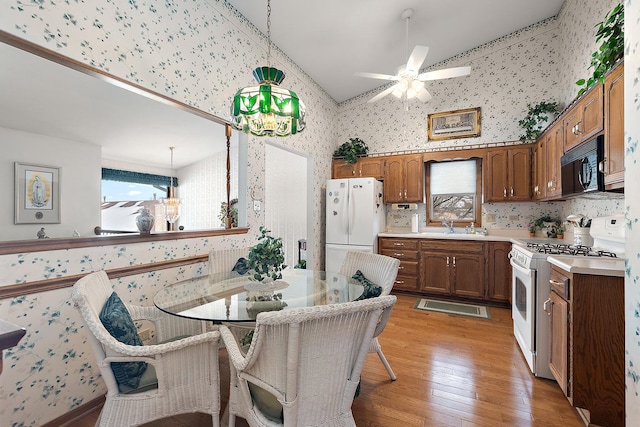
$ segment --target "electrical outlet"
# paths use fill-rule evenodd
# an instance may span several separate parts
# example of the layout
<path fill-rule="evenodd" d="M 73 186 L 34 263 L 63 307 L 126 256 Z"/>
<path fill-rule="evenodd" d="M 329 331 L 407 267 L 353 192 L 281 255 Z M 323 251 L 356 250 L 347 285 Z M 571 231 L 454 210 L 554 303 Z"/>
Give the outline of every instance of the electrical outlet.
<path fill-rule="evenodd" d="M 253 204 L 253 208 L 255 212 L 260 211 L 261 207 L 261 202 L 258 200 L 254 200 Z"/>
<path fill-rule="evenodd" d="M 520 219 L 519 215 L 509 215 L 509 220 L 512 221 L 518 221 Z"/>
<path fill-rule="evenodd" d="M 143 329 L 138 332 L 140 339 L 144 342 L 149 341 L 151 337 L 151 333 L 149 328 L 145 328 L 147 329 Z"/>
<path fill-rule="evenodd" d="M 494 214 L 487 214 L 486 217 L 486 221 L 490 223 L 495 223 L 496 221 L 496 215 Z"/>

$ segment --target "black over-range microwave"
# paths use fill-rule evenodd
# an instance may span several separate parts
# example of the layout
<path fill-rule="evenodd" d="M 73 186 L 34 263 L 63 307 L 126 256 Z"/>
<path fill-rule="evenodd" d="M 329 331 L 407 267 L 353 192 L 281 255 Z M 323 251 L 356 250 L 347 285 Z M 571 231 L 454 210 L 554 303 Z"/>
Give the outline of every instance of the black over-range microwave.
<path fill-rule="evenodd" d="M 562 197 L 569 197 L 604 191 L 604 174 L 599 170 L 599 166 L 604 159 L 604 137 L 601 135 L 569 151 L 561 157 L 561 173 Z"/>

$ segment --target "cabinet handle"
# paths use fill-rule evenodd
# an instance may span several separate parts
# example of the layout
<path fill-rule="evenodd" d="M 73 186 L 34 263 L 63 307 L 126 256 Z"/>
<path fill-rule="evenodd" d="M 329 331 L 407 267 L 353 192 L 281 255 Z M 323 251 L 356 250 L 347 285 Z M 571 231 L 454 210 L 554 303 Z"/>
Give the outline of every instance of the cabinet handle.
<path fill-rule="evenodd" d="M 404 246 L 404 243 L 402 242 L 394 242 L 394 244 L 393 242 L 394 246 Z"/>
<path fill-rule="evenodd" d="M 510 192 L 511 197 L 515 196 L 514 195 L 514 191 L 513 187 L 511 187 Z"/>
<path fill-rule="evenodd" d="M 456 258 L 454 255 L 453 260 L 453 266 L 455 269 L 456 265 Z"/>
<path fill-rule="evenodd" d="M 551 303 L 551 299 L 549 298 L 544 302 L 543 307 L 544 311 L 549 315 L 551 315 L 551 312 L 547 309 L 548 305 L 549 304 Z"/>
<path fill-rule="evenodd" d="M 362 171 L 360 168 L 359 172 L 359 176 L 362 176 Z"/>
<path fill-rule="evenodd" d="M 580 125 L 582 122 L 581 120 L 577 122 L 573 128 L 572 133 L 577 136 L 578 135 L 583 132 L 580 129 Z"/>
<path fill-rule="evenodd" d="M 404 253 L 394 253 L 394 256 L 397 257 L 404 257 Z"/>
<path fill-rule="evenodd" d="M 598 163 L 598 171 L 601 173 L 605 174 L 604 168 L 605 164 L 606 160 L 607 162 L 606 156 L 602 161 Z"/>
<path fill-rule="evenodd" d="M 408 198 L 407 197 L 407 191 L 405 188 L 404 193 L 404 199 Z"/>
<path fill-rule="evenodd" d="M 551 279 L 550 278 L 549 283 L 553 285 L 564 286 L 564 282 L 559 281 Z"/>
<path fill-rule="evenodd" d="M 398 270 L 402 270 L 406 267 L 403 266 L 400 266 L 399 265 Z"/>
<path fill-rule="evenodd" d="M 540 194 L 539 191 L 539 187 L 537 184 L 534 188 L 534 193 L 536 194 Z"/>
<path fill-rule="evenodd" d="M 449 256 L 447 256 L 446 260 L 446 264 L 448 268 L 449 266 Z"/>
<path fill-rule="evenodd" d="M 506 187 L 504 187 L 503 192 L 503 197 L 506 198 L 507 196 L 507 191 Z"/>
<path fill-rule="evenodd" d="M 399 198 L 402 198 L 402 191 L 400 191 L 399 194 Z"/>
<path fill-rule="evenodd" d="M 405 283 L 403 280 L 396 280 L 395 283 L 401 285 Z"/>
<path fill-rule="evenodd" d="M 355 170 L 352 170 L 352 175 L 355 176 Z"/>

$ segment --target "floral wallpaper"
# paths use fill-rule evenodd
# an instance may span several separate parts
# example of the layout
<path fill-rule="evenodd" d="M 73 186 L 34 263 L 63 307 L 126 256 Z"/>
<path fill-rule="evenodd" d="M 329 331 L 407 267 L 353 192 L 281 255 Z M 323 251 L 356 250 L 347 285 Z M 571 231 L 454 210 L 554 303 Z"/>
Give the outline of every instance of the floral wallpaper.
<path fill-rule="evenodd" d="M 626 387 L 626 408 L 627 426 L 632 426 L 640 417 L 640 270 L 640 199 L 636 197 L 628 197 L 625 201 L 625 214 L 627 222 L 625 295 L 626 329 L 626 370 L 627 376 Z M 626 194 L 635 195 L 640 194 L 640 154 L 638 150 L 640 139 L 640 124 L 637 119 L 640 112 L 640 34 L 640 0 L 625 0 L 625 91 L 625 190 Z"/>
<path fill-rule="evenodd" d="M 471 64 L 472 76 L 435 82 L 429 87 L 434 99 L 426 105 L 410 104 L 407 112 L 389 97 L 371 106 L 366 101 L 378 92 L 371 92 L 338 105 L 280 50 L 273 51 L 272 62 L 287 73 L 286 84 L 304 100 L 309 118 L 307 130 L 293 137 L 271 141 L 293 151 L 312 155 L 314 176 L 313 183 L 313 244 L 308 253 L 316 253 L 315 268 L 322 266 L 324 189 L 334 148 L 354 135 L 366 140 L 373 152 L 470 146 L 517 140 L 520 132 L 516 122 L 524 114 L 527 102 L 555 99 L 567 104 L 574 97 L 574 81 L 583 74 L 593 48 L 591 28 L 615 4 L 610 0 L 566 1 L 558 17 L 546 20 L 438 64 L 435 68 Z M 226 117 L 233 92 L 252 82 L 251 71 L 266 58 L 266 38 L 222 0 L 172 0 L 160 3 L 149 0 L 106 0 L 98 4 L 84 0 L 62 2 L 7 0 L 0 5 L 0 29 L 222 117 Z M 39 426 L 104 393 L 80 320 L 70 301 L 70 289 L 59 290 L 0 300 L 0 317 L 29 329 L 27 335 L 18 346 L 5 353 L 5 369 L 0 379 L 0 426 Z M 0 286 L 115 267 L 147 263 L 207 253 L 211 247 L 242 247 L 254 243 L 258 226 L 264 222 L 263 210 L 257 213 L 247 205 L 250 234 L 212 239 L 203 239 L 0 256 Z M 640 213 L 640 202 L 621 199 L 511 205 L 486 204 L 482 213 L 495 215 L 497 228 L 522 227 L 537 211 L 565 215 L 579 210 L 586 215 L 612 214 L 624 207 L 629 223 L 629 235 L 634 236 Z M 628 351 L 628 412 L 639 412 L 638 388 L 640 353 L 637 335 L 640 328 L 636 314 L 640 309 L 640 292 L 637 284 L 640 262 L 635 255 L 629 257 L 627 265 L 627 323 Z M 482 108 L 482 135 L 478 138 L 435 142 L 426 140 L 426 118 L 429 113 L 478 106 Z M 151 295 L 163 284 L 205 273 L 205 263 L 114 280 L 114 287 L 127 301 L 151 305 Z M 640 131 L 629 115 L 637 113 L 638 77 L 625 79 L 627 98 L 627 193 L 637 194 L 640 180 L 630 178 L 638 173 L 636 147 Z M 265 140 L 240 136 L 249 140 L 247 193 L 264 196 Z M 638 1 L 626 0 L 628 33 L 638 32 Z M 637 37 L 627 40 L 628 73 L 638 73 Z M 628 238 L 628 254 L 637 254 L 639 245 Z M 405 216 L 390 217 L 401 225 Z M 522 218 L 515 225 L 511 217 Z"/>

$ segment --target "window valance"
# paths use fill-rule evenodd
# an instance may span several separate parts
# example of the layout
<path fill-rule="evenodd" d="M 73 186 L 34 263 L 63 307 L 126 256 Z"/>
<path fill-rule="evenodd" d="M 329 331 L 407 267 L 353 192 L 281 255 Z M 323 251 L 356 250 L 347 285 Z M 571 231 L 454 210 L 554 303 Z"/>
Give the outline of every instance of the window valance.
<path fill-rule="evenodd" d="M 102 168 L 102 179 L 105 180 L 135 183 L 167 187 L 170 186 L 172 177 L 167 176 L 122 170 L 106 168 Z M 178 187 L 178 178 L 173 176 L 173 186 Z"/>

